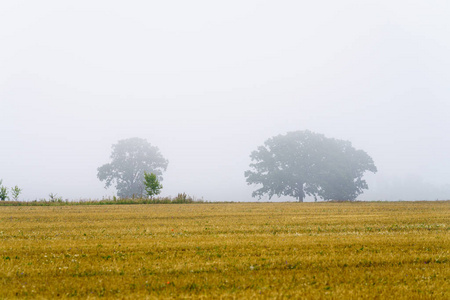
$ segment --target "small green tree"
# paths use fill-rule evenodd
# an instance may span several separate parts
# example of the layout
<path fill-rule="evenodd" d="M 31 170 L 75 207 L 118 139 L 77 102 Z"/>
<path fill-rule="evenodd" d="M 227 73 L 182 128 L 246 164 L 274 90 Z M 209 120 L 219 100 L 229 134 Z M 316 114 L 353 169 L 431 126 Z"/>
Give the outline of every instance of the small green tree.
<path fill-rule="evenodd" d="M 12 197 L 14 201 L 18 201 L 19 196 L 22 190 L 23 189 L 21 189 L 16 185 L 15 187 L 11 188 L 11 191 Z"/>
<path fill-rule="evenodd" d="M 8 197 L 8 191 L 6 187 L 2 186 L 2 180 L 0 180 L 0 199 L 1 201 L 5 201 Z"/>
<path fill-rule="evenodd" d="M 148 196 L 151 198 L 156 195 L 158 195 L 163 187 L 158 180 L 156 175 L 154 173 L 150 173 L 144 172 L 144 180 L 145 190 Z"/>

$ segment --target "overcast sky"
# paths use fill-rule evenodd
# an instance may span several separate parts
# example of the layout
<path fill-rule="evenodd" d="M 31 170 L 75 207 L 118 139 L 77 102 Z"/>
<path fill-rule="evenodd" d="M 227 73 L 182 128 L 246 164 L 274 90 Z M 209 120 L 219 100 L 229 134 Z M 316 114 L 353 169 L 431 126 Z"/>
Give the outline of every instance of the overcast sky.
<path fill-rule="evenodd" d="M 332 137 L 351 141 L 355 148 L 365 150 L 374 160 L 379 172 L 367 177 L 370 190 L 358 198 L 364 200 L 450 199 L 450 17 L 450 1 L 344 1 L 57 1 L 1 1 L 0 6 L 0 178 L 7 187 L 17 185 L 23 189 L 23 200 L 47 198 L 50 192 L 69 199 L 101 198 L 114 195 L 114 189 L 106 189 L 96 176 L 98 167 L 108 162 L 112 144 L 121 139 L 133 137 L 145 138 L 169 160 L 162 195 L 175 195 L 182 192 L 212 201 L 251 201 L 252 187 L 246 185 L 244 174 L 250 162 L 249 153 L 271 136 L 306 129 Z"/>

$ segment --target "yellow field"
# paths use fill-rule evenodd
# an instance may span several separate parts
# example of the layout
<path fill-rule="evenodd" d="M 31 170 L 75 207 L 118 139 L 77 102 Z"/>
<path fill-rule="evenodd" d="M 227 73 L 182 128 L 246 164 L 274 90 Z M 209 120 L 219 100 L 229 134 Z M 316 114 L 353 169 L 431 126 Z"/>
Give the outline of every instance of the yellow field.
<path fill-rule="evenodd" d="M 323 298 L 346 299 L 366 298 L 433 299 L 450 299 L 450 202 L 387 202 L 381 203 L 265 203 L 150 205 L 63 206 L 59 207 L 0 207 L 0 299 L 17 298 L 118 298 L 122 299 L 185 298 L 298 298 L 312 299 Z"/>

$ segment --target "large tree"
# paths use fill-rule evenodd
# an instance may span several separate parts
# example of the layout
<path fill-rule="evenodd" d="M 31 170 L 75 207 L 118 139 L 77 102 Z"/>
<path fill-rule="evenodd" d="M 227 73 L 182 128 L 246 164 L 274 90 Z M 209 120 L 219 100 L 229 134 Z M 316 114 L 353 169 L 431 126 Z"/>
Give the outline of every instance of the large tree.
<path fill-rule="evenodd" d="M 362 179 L 364 172 L 369 171 L 376 173 L 377 169 L 371 157 L 364 151 L 353 148 L 350 142 L 326 137 L 321 134 L 305 131 L 290 132 L 284 135 L 279 135 L 271 138 L 250 155 L 252 162 L 250 166 L 251 170 L 244 172 L 248 184 L 257 184 L 262 186 L 253 192 L 252 197 L 260 197 L 267 194 L 270 198 L 275 195 L 280 196 L 292 196 L 302 203 L 306 195 L 323 198 L 325 200 L 354 200 L 362 193 L 363 189 L 369 189 L 366 181 Z"/>
<path fill-rule="evenodd" d="M 142 196 L 144 189 L 144 172 L 153 173 L 158 176 L 162 181 L 161 173 L 167 169 L 168 161 L 162 155 L 157 147 L 153 146 L 144 139 L 138 138 L 130 138 L 122 140 L 112 146 L 111 163 L 105 164 L 98 168 L 98 172 L 97 177 L 102 181 L 106 181 L 105 188 L 107 188 L 115 182 L 118 196 L 122 198 L 137 196 Z"/>

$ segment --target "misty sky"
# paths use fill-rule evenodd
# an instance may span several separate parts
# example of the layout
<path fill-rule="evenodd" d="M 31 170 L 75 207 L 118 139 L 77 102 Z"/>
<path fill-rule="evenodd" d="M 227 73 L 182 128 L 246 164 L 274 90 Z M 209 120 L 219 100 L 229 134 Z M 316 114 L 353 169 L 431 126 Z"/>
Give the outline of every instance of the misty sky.
<path fill-rule="evenodd" d="M 133 137 L 145 138 L 170 161 L 164 177 L 162 195 L 175 195 L 182 192 L 212 201 L 250 201 L 253 188 L 246 185 L 244 173 L 250 163 L 249 154 L 271 136 L 306 129 L 332 137 L 351 141 L 355 148 L 365 150 L 374 160 L 379 172 L 366 177 L 371 190 L 357 198 L 364 200 L 450 199 L 450 76 L 450 1 L 444 1 L 152 1 L 2 1 L 0 5 L 0 178 L 7 187 L 17 185 L 23 189 L 23 200 L 48 198 L 49 193 L 56 193 L 66 199 L 98 199 L 116 194 L 114 189 L 106 189 L 96 176 L 98 167 L 108 162 L 112 144 L 121 139 Z"/>

